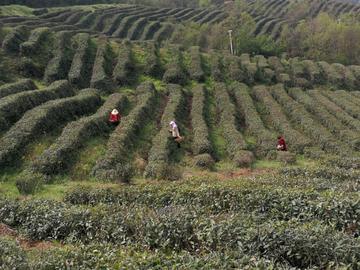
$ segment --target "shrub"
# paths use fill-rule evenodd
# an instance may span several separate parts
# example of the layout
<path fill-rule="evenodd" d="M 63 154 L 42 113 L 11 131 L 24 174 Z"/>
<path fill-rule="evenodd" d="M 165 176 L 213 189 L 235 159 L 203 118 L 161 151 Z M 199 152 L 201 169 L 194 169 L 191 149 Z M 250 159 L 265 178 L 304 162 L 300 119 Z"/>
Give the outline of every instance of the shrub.
<path fill-rule="evenodd" d="M 205 121 L 205 104 L 206 100 L 205 95 L 206 89 L 204 85 L 198 85 L 194 87 L 193 91 L 192 108 L 190 116 L 194 134 L 193 145 L 193 151 L 195 155 L 199 155 L 207 153 L 212 155 L 213 149 L 209 137 L 208 127 Z"/>
<path fill-rule="evenodd" d="M 99 16 L 99 11 L 95 11 L 87 14 L 85 12 L 84 15 L 74 26 L 77 28 L 90 28 L 90 24 L 91 26 L 97 16 Z"/>
<path fill-rule="evenodd" d="M 290 58 L 288 61 L 290 65 L 291 69 L 291 70 L 293 77 L 298 78 L 304 78 L 306 74 L 305 73 L 304 69 L 300 62 L 298 57 L 294 58 Z"/>
<path fill-rule="evenodd" d="M 110 64 L 112 59 L 110 59 L 110 51 L 111 49 L 108 43 L 108 39 L 105 36 L 99 37 L 98 42 L 99 42 L 96 54 L 96 56 L 93 68 L 91 80 L 90 84 L 91 88 L 95 88 L 99 89 L 103 93 L 108 94 L 113 92 L 114 90 L 108 75 L 110 71 Z"/>
<path fill-rule="evenodd" d="M 36 9 L 32 10 L 32 14 L 36 16 L 38 16 L 48 13 L 48 9 L 46 8 L 38 8 L 40 9 Z"/>
<path fill-rule="evenodd" d="M 333 63 L 331 66 L 344 78 L 344 82 L 348 89 L 353 90 L 359 86 L 359 84 L 357 80 L 353 74 L 350 68 L 344 66 L 344 65 L 337 63 Z"/>
<path fill-rule="evenodd" d="M 284 73 L 285 74 L 280 74 L 279 77 L 279 82 L 283 84 L 283 85 L 287 87 L 291 87 L 292 86 L 292 82 L 290 76 L 288 74 Z"/>
<path fill-rule="evenodd" d="M 204 82 L 205 80 L 205 74 L 202 68 L 201 57 L 200 48 L 197 46 L 193 46 L 189 48 L 190 54 L 190 67 L 188 71 L 191 78 L 191 79 L 196 81 L 197 82 Z"/>
<path fill-rule="evenodd" d="M 19 176 L 17 180 L 16 178 L 15 185 L 21 195 L 28 195 L 33 194 L 39 190 L 40 190 L 43 185 L 46 181 L 44 176 L 40 174 L 31 174 L 29 175 Z"/>
<path fill-rule="evenodd" d="M 65 24 L 70 25 L 74 25 L 83 17 L 89 14 L 90 13 L 92 12 L 88 10 L 83 11 L 79 10 L 79 11 L 73 14 L 69 17 L 68 17 L 64 23 Z"/>
<path fill-rule="evenodd" d="M 147 18 L 146 17 L 142 17 L 142 18 L 137 19 L 132 25 L 130 29 L 127 32 L 127 38 L 131 40 L 135 40 L 139 38 L 140 36 L 141 31 L 143 28 L 148 22 Z"/>
<path fill-rule="evenodd" d="M 169 68 L 166 71 L 163 76 L 163 81 L 164 83 L 168 83 L 184 85 L 186 84 L 187 80 L 182 67 L 182 55 L 178 47 L 175 45 L 176 46 L 172 46 L 171 51 L 172 58 L 169 64 Z"/>
<path fill-rule="evenodd" d="M 30 34 L 30 31 L 27 26 L 20 25 L 15 28 L 11 30 L 9 34 L 7 35 L 2 43 L 2 47 L 3 49 L 6 53 L 17 52 L 20 50 L 20 44 L 24 42 Z"/>
<path fill-rule="evenodd" d="M 304 149 L 304 156 L 305 158 L 309 158 L 317 160 L 324 160 L 326 157 L 326 153 L 320 149 L 316 147 L 307 147 L 305 148 Z"/>
<path fill-rule="evenodd" d="M 58 10 L 53 12 L 46 13 L 39 16 L 37 17 L 40 19 L 46 19 L 58 16 L 63 13 L 70 11 L 70 9 L 60 9 L 62 10 Z"/>
<path fill-rule="evenodd" d="M 22 92 L 5 97 L 0 100 L 0 123 L 1 131 L 6 131 L 10 124 L 15 122 L 27 111 L 47 101 L 54 99 L 62 98 L 72 96 L 73 92 L 70 85 L 67 81 L 58 81 L 46 88 L 30 91 Z"/>
<path fill-rule="evenodd" d="M 159 22 L 157 21 L 153 21 L 155 22 L 151 22 L 147 25 L 146 25 L 140 38 L 138 39 L 142 41 L 152 39 L 152 38 L 154 34 L 161 26 Z M 149 18 L 148 19 L 149 21 Z"/>
<path fill-rule="evenodd" d="M 357 80 L 360 80 L 360 66 L 350 65 L 352 66 L 348 66 L 348 67 L 353 73 L 353 74 Z"/>
<path fill-rule="evenodd" d="M 68 57 L 67 55 L 69 51 L 70 42 L 71 34 L 67 31 L 62 31 L 57 33 L 54 41 L 52 55 L 53 53 L 53 58 L 48 64 L 45 70 L 44 77 L 44 82 L 49 86 L 52 82 L 66 78 L 70 66 Z"/>
<path fill-rule="evenodd" d="M 116 93 L 109 96 L 103 106 L 94 114 L 90 116 L 82 118 L 77 121 L 71 122 L 63 129 L 62 133 L 51 147 L 43 152 L 41 156 L 40 156 L 30 163 L 30 171 L 39 172 L 43 174 L 53 174 L 58 173 L 67 168 L 73 159 L 73 157 L 78 149 L 82 147 L 84 141 L 94 136 L 103 135 L 109 133 L 110 129 L 107 120 L 114 107 L 119 111 L 122 111 L 124 107 L 126 107 L 128 100 L 123 94 Z"/>
<path fill-rule="evenodd" d="M 197 155 L 194 157 L 194 165 L 203 169 L 212 169 L 214 165 L 214 161 L 211 155 L 207 153 L 203 154 Z"/>
<path fill-rule="evenodd" d="M 233 159 L 233 163 L 235 167 L 240 168 L 249 168 L 251 165 L 255 160 L 254 154 L 252 152 L 248 151 L 238 151 L 240 152 L 236 153 Z"/>
<path fill-rule="evenodd" d="M 27 144 L 33 140 L 33 138 L 50 130 L 60 123 L 68 119 L 77 115 L 83 115 L 92 112 L 94 109 L 101 101 L 100 97 L 96 89 L 84 89 L 77 96 L 73 97 L 49 101 L 44 104 L 26 112 L 24 116 L 1 138 L 0 151 L 0 165 L 3 166 L 12 164 L 19 155 L 24 151 Z"/>
<path fill-rule="evenodd" d="M 209 51 L 211 63 L 211 77 L 214 82 L 224 82 L 225 80 L 221 71 L 222 66 L 220 61 L 220 57 L 218 56 L 216 51 L 212 50 Z"/>
<path fill-rule="evenodd" d="M 327 81 L 335 85 L 336 87 L 341 88 L 345 87 L 344 80 L 344 78 L 339 74 L 338 74 L 332 66 L 326 62 L 322 61 L 318 62 L 317 61 L 317 66 L 321 69 L 326 76 L 327 77 Z"/>
<path fill-rule="evenodd" d="M 334 103 L 341 108 L 346 112 L 353 117 L 357 119 L 360 119 L 360 108 L 349 100 L 346 99 L 347 96 L 345 91 L 337 91 L 333 92 L 327 91 L 322 91 L 321 93 L 328 98 Z"/>
<path fill-rule="evenodd" d="M 29 91 L 37 89 L 37 87 L 31 79 L 23 79 L 17 82 L 0 86 L 0 98 L 2 98 L 10 95 L 17 94 L 17 93 Z"/>
<path fill-rule="evenodd" d="M 293 79 L 294 81 L 294 85 L 297 87 L 301 88 L 303 90 L 311 89 L 313 88 L 311 84 L 307 79 L 303 78 L 295 78 Z"/>
<path fill-rule="evenodd" d="M 126 182 L 130 181 L 129 177 L 131 176 L 135 168 L 129 164 L 128 160 L 127 160 L 130 149 L 141 129 L 141 124 L 149 117 L 154 105 L 156 94 L 155 88 L 152 82 L 144 82 L 137 87 L 138 100 L 138 104 L 129 114 L 129 115 L 123 118 L 120 124 L 112 134 L 109 140 L 105 156 L 97 161 L 96 165 L 93 169 L 92 173 L 99 181 L 119 181 Z"/>
<path fill-rule="evenodd" d="M 269 115 L 271 125 L 278 131 L 281 133 L 285 140 L 288 144 L 288 148 L 299 153 L 303 153 L 304 147 L 312 145 L 311 141 L 302 134 L 296 130 L 292 128 L 291 124 L 283 112 L 282 107 L 276 102 L 267 89 L 263 86 L 258 86 L 253 88 L 254 93 L 257 99 L 262 103 L 265 113 Z"/>
<path fill-rule="evenodd" d="M 236 83 L 232 85 L 232 91 L 234 94 L 236 101 L 238 105 L 241 109 L 244 114 L 245 118 L 245 122 L 251 134 L 256 138 L 261 150 L 261 153 L 265 155 L 267 154 L 267 152 L 274 148 L 276 144 L 276 136 L 269 131 L 265 128 L 260 117 L 257 112 L 252 99 L 249 94 L 249 88 L 244 84 Z"/>
<path fill-rule="evenodd" d="M 301 63 L 305 66 L 305 70 L 307 71 L 309 77 L 312 84 L 319 85 L 323 84 L 326 82 L 326 78 L 325 77 L 321 72 L 319 68 L 313 61 L 309 60 L 303 60 Z"/>
<path fill-rule="evenodd" d="M 316 90 L 311 90 L 306 92 L 325 109 L 331 114 L 333 115 L 344 124 L 348 126 L 352 129 L 357 132 L 360 132 L 360 121 L 356 119 L 355 119 L 338 106 L 332 102 L 318 91 Z"/>
<path fill-rule="evenodd" d="M 25 42 L 20 44 L 20 54 L 23 56 L 28 56 L 34 54 L 38 54 L 42 51 L 39 50 L 39 48 L 45 39 L 46 40 L 49 35 L 51 35 L 51 31 L 46 27 L 41 27 L 43 28 L 37 28 L 31 31 L 30 37 L 29 37 L 28 41 Z"/>
<path fill-rule="evenodd" d="M 245 72 L 249 81 L 252 82 L 254 81 L 255 76 L 258 71 L 258 68 L 256 63 L 251 63 L 250 61 L 250 57 L 248 53 L 243 53 L 245 54 L 241 54 L 240 58 L 241 64 L 242 69 L 246 71 Z"/>
<path fill-rule="evenodd" d="M 176 149 L 176 145 L 173 140 L 173 139 L 169 133 L 169 125 L 170 121 L 180 122 L 180 118 L 184 116 L 183 115 L 185 100 L 180 86 L 175 84 L 168 84 L 166 90 L 169 95 L 169 99 L 166 107 L 161 119 L 161 129 L 158 134 L 154 137 L 152 147 L 149 152 L 148 164 L 146 168 L 144 173 L 144 177 L 149 178 L 161 178 L 162 172 L 167 165 L 169 161 L 169 157 Z"/>
<path fill-rule="evenodd" d="M 271 68 L 275 70 L 276 75 L 278 76 L 283 73 L 285 73 L 285 70 L 281 62 L 278 57 L 274 56 L 268 58 L 268 63 Z"/>
<path fill-rule="evenodd" d="M 114 15 L 113 16 L 108 22 L 105 26 L 105 27 L 102 32 L 102 34 L 107 35 L 111 35 L 117 28 L 117 27 L 122 19 L 126 16 L 126 13 L 118 13 Z"/>
<path fill-rule="evenodd" d="M 89 50 L 90 42 L 91 42 L 89 34 L 81 33 L 76 36 L 77 46 L 78 46 L 68 74 L 69 81 L 74 85 L 75 85 L 79 88 L 83 88 L 84 87 L 86 83 L 87 73 L 87 65 L 89 61 L 90 53 L 90 48 Z"/>
<path fill-rule="evenodd" d="M 25 59 L 20 60 L 18 67 L 19 67 L 20 71 L 20 75 L 24 76 L 25 77 L 39 77 L 41 73 L 41 68 L 37 65 L 35 64 L 33 60 L 25 58 Z"/>
<path fill-rule="evenodd" d="M 231 157 L 234 157 L 237 152 L 248 149 L 248 145 L 245 139 L 241 133 L 237 129 L 237 125 L 238 121 L 237 118 L 238 114 L 235 105 L 231 102 L 225 83 L 216 83 L 213 88 L 214 98 L 217 106 L 220 112 L 220 121 L 219 123 L 222 130 L 222 133 L 226 141 L 227 147 L 227 151 Z"/>
<path fill-rule="evenodd" d="M 262 55 L 256 55 L 254 58 L 260 71 L 263 72 L 265 68 L 269 68 L 269 64 L 267 62 L 266 58 Z"/>
<path fill-rule="evenodd" d="M 232 81 L 243 82 L 244 80 L 244 74 L 242 70 L 240 70 L 239 65 L 239 59 L 236 57 L 231 55 L 229 51 L 223 51 L 223 60 L 228 69 L 229 74 Z"/>
<path fill-rule="evenodd" d="M 133 16 L 128 16 L 123 18 L 119 26 L 116 30 L 112 35 L 112 37 L 123 38 L 125 38 L 128 31 L 131 25 L 133 25 L 133 22 L 137 20 L 142 18 L 141 22 L 140 24 L 146 22 L 146 18 L 143 18 L 139 15 L 131 15 Z M 133 31 L 136 29 L 132 30 Z M 143 20 L 145 19 L 145 21 Z"/>
<path fill-rule="evenodd" d="M 340 139 L 346 141 L 353 149 L 358 150 L 360 146 L 360 137 L 354 132 L 343 127 L 336 118 L 325 110 L 324 110 L 322 106 L 319 106 L 319 103 L 315 101 L 309 96 L 300 89 L 298 88 L 291 88 L 289 91 L 289 95 L 294 99 L 303 105 L 306 109 L 317 117 L 323 125 Z"/>
<path fill-rule="evenodd" d="M 218 11 L 213 11 L 204 16 L 203 18 L 197 21 L 197 23 L 201 24 L 200 25 L 208 22 L 215 18 L 215 17 L 221 13 L 221 11 L 220 11 L 216 10 Z"/>
<path fill-rule="evenodd" d="M 128 40 L 124 40 L 122 44 L 121 50 L 119 54 L 118 61 L 113 72 L 113 77 L 115 81 L 118 85 L 131 85 L 135 82 L 136 74 L 136 67 L 134 63 L 134 56 L 132 50 L 132 45 L 130 41 Z"/>
<path fill-rule="evenodd" d="M 159 59 L 158 54 L 158 49 L 156 43 L 152 41 L 147 41 L 149 42 L 143 42 L 146 47 L 147 54 L 145 60 L 145 71 L 146 75 L 156 78 L 162 78 L 163 74 L 164 74 L 164 70 Z"/>
<path fill-rule="evenodd" d="M 305 131 L 310 135 L 313 140 L 317 142 L 322 149 L 332 153 L 335 153 L 341 156 L 352 156 L 354 153 L 348 146 L 338 142 L 335 139 L 330 133 L 330 132 L 321 125 L 314 121 L 304 107 L 289 97 L 284 89 L 282 83 L 277 85 L 270 88 L 270 89 L 273 96 L 285 109 L 293 118 L 299 125 L 303 127 Z"/>
<path fill-rule="evenodd" d="M 288 151 L 278 151 L 276 161 L 287 164 L 296 164 L 296 155 Z"/>
<path fill-rule="evenodd" d="M 160 42 L 164 40 L 171 32 L 173 30 L 173 26 L 169 24 L 165 24 L 157 31 L 156 31 L 153 37 L 153 40 L 156 42 Z"/>

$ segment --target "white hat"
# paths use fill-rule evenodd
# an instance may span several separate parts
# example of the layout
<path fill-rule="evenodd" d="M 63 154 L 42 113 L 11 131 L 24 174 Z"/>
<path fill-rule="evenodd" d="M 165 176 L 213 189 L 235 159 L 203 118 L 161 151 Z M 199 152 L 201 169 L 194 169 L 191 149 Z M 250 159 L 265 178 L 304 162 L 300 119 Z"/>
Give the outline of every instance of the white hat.
<path fill-rule="evenodd" d="M 168 124 L 171 125 L 175 123 L 176 122 L 172 121 Z"/>
<path fill-rule="evenodd" d="M 114 109 L 111 114 L 116 115 L 118 114 L 118 111 L 115 109 Z"/>

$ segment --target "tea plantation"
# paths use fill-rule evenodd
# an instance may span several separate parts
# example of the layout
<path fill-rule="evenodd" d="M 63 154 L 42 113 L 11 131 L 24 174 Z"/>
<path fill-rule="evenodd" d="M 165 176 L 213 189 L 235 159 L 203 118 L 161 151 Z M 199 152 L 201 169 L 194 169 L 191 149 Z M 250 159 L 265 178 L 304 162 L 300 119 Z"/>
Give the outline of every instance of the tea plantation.
<path fill-rule="evenodd" d="M 245 51 L 234 57 L 228 50 L 205 50 L 197 46 L 186 48 L 169 40 L 179 24 L 190 21 L 206 24 L 222 23 L 229 15 L 224 5 L 203 9 L 181 8 L 161 8 L 126 5 L 91 8 L 34 9 L 31 16 L 0 15 L 0 269 L 360 269 L 360 66 L 290 58 L 286 55 L 266 57 Z M 252 34 L 259 37 L 266 33 L 276 40 L 284 23 L 280 7 L 290 6 L 290 1 L 265 1 L 262 7 L 255 1 L 249 1 L 256 23 Z M 360 12 L 359 5 L 328 1 L 311 1 L 313 16 L 325 11 L 336 13 Z M 169 121 L 176 121 L 185 140 L 178 149 L 169 131 Z M 122 114 L 121 124 L 114 126 L 107 121 L 114 107 Z M 286 140 L 288 151 L 276 151 L 279 135 Z"/>

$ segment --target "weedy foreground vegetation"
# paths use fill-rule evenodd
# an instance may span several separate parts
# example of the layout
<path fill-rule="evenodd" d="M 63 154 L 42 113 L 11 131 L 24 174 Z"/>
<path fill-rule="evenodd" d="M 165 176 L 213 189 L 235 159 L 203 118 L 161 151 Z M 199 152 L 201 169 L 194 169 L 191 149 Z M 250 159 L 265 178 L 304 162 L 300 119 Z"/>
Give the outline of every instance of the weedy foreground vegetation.
<path fill-rule="evenodd" d="M 280 39 L 281 27 L 283 41 L 290 33 L 281 16 L 289 16 L 297 8 L 326 24 L 330 17 L 316 17 L 322 9 L 337 13 L 357 12 L 357 7 L 312 1 L 317 10 L 308 14 L 306 3 L 291 4 L 276 0 L 266 4 L 267 11 L 257 2 L 236 1 L 236 11 L 246 11 L 234 19 L 225 6 L 202 8 L 161 8 L 126 5 L 106 5 L 45 9 L 13 8 L 22 15 L 14 17 L 10 7 L 4 8 L 0 21 L 0 257 L 0 269 L 360 269 L 360 226 L 360 181 L 360 96 L 359 92 L 360 66 L 352 65 L 353 56 L 339 54 L 331 59 L 304 51 L 304 47 L 292 43 L 290 54 L 281 54 L 286 48 Z M 232 56 L 224 46 L 218 33 L 230 26 L 229 21 L 236 21 L 244 27 L 236 34 L 239 41 L 251 32 L 247 43 L 234 44 L 238 54 Z M 169 134 L 169 121 L 176 121 L 186 139 L 179 150 Z M 122 115 L 122 122 L 116 127 L 106 122 L 115 107 Z M 289 152 L 275 151 L 279 134 L 285 138 Z M 307 30 L 303 21 L 292 34 Z M 276 3 L 286 8 L 280 14 Z M 203 34 L 210 29 L 210 37 Z M 352 14 L 344 19 L 352 20 Z"/>

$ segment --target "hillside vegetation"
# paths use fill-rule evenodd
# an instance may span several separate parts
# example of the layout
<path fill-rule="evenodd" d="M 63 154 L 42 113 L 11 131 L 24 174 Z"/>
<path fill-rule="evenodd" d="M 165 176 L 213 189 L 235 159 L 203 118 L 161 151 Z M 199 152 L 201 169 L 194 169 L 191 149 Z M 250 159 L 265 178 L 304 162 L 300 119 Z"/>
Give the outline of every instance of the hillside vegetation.
<path fill-rule="evenodd" d="M 337 30 L 341 33 L 357 29 L 357 6 L 327 1 L 292 2 L 274 1 L 233 2 L 236 12 L 230 12 L 228 4 L 198 8 L 177 8 L 130 5 L 106 5 L 47 9 L 14 8 L 23 12 L 21 16 L 3 15 L 0 19 L 0 265 L 6 269 L 269 269 L 359 269 L 360 253 L 359 231 L 360 207 L 359 189 L 360 165 L 360 66 L 356 58 L 358 51 L 344 50 L 349 43 L 341 44 L 324 54 L 310 54 L 327 47 L 317 47 L 316 32 L 308 32 L 312 23 L 328 35 Z M 171 121 L 176 121 L 185 140 L 178 149 L 169 131 Z M 121 124 L 113 126 L 108 120 L 114 107 L 122 114 Z M 288 17 L 295 8 L 303 12 L 306 19 L 297 24 Z M 234 29 L 235 56 L 230 55 L 227 28 Z M 276 151 L 279 135 L 285 139 L 288 151 Z M 305 37 L 298 45 L 290 35 Z M 334 21 L 334 12 L 344 19 L 340 24 Z M 317 6 L 308 13 L 305 4 Z"/>

